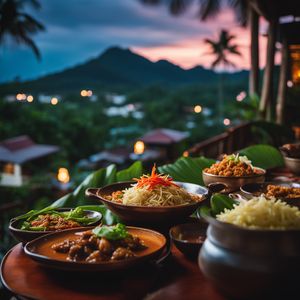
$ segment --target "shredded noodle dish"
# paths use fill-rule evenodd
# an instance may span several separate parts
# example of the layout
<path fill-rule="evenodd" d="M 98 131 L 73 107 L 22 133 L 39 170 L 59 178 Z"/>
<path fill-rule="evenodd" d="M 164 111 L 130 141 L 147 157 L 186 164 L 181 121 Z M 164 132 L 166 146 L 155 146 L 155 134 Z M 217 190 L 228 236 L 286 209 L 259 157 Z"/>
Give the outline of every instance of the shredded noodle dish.
<path fill-rule="evenodd" d="M 158 174 L 156 171 L 156 166 L 154 166 L 150 175 L 143 175 L 137 179 L 135 178 L 136 183 L 129 188 L 122 191 L 113 192 L 109 199 L 110 200 L 117 203 L 128 205 L 141 206 L 173 206 L 184 205 L 199 201 L 201 200 L 201 196 L 196 195 L 188 192 L 183 188 L 177 185 L 170 176 L 166 175 Z"/>

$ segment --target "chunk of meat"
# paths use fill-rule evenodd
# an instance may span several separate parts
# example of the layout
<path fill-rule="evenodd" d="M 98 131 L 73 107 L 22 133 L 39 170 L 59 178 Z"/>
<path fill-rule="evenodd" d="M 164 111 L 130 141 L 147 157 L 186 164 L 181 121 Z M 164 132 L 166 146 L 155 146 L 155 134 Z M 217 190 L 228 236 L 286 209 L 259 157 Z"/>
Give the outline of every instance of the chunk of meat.
<path fill-rule="evenodd" d="M 113 246 L 107 239 L 102 237 L 99 242 L 99 245 L 98 246 L 100 251 L 105 254 L 109 255 L 114 251 L 114 247 Z"/>
<path fill-rule="evenodd" d="M 116 249 L 113 253 L 111 259 L 114 260 L 121 260 L 126 259 L 131 257 L 135 257 L 135 254 L 129 249 L 127 249 L 123 247 L 120 247 Z"/>
<path fill-rule="evenodd" d="M 51 248 L 56 251 L 61 253 L 65 253 L 69 252 L 70 248 L 76 243 L 74 242 L 76 241 L 67 239 L 62 242 L 58 243 L 52 245 Z"/>

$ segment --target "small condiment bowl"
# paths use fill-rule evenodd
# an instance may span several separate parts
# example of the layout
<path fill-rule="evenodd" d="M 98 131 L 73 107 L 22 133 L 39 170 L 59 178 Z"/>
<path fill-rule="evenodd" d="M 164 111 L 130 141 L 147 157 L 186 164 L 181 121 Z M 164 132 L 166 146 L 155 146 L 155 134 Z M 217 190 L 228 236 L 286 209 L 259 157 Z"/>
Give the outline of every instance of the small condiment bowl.
<path fill-rule="evenodd" d="M 300 173 L 300 158 L 293 158 L 285 156 L 284 155 L 284 160 L 286 168 L 287 168 L 293 173 L 297 175 L 299 175 Z"/>
<path fill-rule="evenodd" d="M 14 218 L 10 220 L 9 227 L 9 231 L 12 236 L 18 241 L 24 244 L 39 237 L 43 236 L 50 233 L 52 233 L 55 231 L 33 231 L 20 229 L 21 225 L 25 220 L 26 219 L 18 219 Z M 102 218 L 102 214 L 99 212 L 87 210 L 83 211 L 85 212 L 86 216 L 93 217 L 98 217 L 98 221 L 92 224 L 87 225 L 89 226 L 92 225 L 96 225 L 100 223 L 100 221 Z M 72 209 L 70 208 L 59 208 L 54 210 L 62 212 L 70 211 Z M 80 226 L 83 227 L 87 227 L 85 226 Z M 58 230 L 56 231 L 60 231 L 62 230 Z"/>
<path fill-rule="evenodd" d="M 266 172 L 263 168 L 254 167 L 256 174 L 248 176 L 224 176 L 211 174 L 203 171 L 202 173 L 203 179 L 205 185 L 208 186 L 213 183 L 220 183 L 224 184 L 227 188 L 226 187 L 226 192 L 233 192 L 239 190 L 241 186 L 251 183 L 263 183 L 265 180 L 265 176 Z"/>
<path fill-rule="evenodd" d="M 169 230 L 169 234 L 171 239 L 178 250 L 182 252 L 183 254 L 189 258 L 196 258 L 203 243 L 206 237 L 206 231 L 209 224 L 202 222 L 196 222 L 194 223 L 188 223 L 177 225 L 173 227 Z"/>

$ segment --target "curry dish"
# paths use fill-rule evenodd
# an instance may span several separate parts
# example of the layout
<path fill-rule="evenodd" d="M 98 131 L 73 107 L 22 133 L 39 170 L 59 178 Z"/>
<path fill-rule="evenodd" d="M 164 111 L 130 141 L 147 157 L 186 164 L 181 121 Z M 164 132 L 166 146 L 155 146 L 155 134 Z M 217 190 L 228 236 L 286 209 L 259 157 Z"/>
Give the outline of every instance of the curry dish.
<path fill-rule="evenodd" d="M 251 165 L 251 161 L 248 160 L 247 157 L 243 156 L 236 155 L 232 154 L 234 155 L 225 155 L 222 161 L 216 163 L 211 166 L 211 167 L 204 169 L 204 172 L 209 174 L 229 177 L 234 176 L 232 177 L 249 176 L 259 174 L 258 170 L 257 170 Z"/>
<path fill-rule="evenodd" d="M 108 235 L 100 237 L 96 229 L 76 233 L 79 237 L 75 239 L 67 239 L 59 243 L 55 243 L 50 247 L 55 251 L 61 253 L 67 253 L 68 255 L 66 259 L 70 261 L 75 261 L 93 263 L 124 260 L 135 257 L 137 251 L 143 250 L 148 247 L 144 243 L 138 236 L 132 235 L 127 232 L 124 237 L 108 234 Z"/>
<path fill-rule="evenodd" d="M 269 184 L 267 187 L 266 196 L 268 197 L 272 197 L 288 199 L 300 198 L 300 188 L 286 187 L 285 186 L 273 185 Z"/>

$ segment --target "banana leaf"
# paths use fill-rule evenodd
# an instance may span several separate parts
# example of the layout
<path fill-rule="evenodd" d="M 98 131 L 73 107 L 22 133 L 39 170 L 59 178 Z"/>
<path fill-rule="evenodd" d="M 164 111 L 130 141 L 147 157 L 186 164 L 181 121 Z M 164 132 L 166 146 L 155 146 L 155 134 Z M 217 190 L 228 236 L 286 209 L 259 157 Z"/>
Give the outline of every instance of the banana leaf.
<path fill-rule="evenodd" d="M 143 167 L 141 162 L 134 162 L 128 169 L 122 170 L 118 172 L 115 165 L 110 165 L 106 168 L 102 168 L 94 172 L 87 176 L 84 180 L 73 192 L 68 194 L 57 200 L 48 207 L 47 208 L 73 207 L 85 205 L 86 209 L 91 208 L 102 213 L 103 217 L 103 223 L 110 225 L 114 224 L 119 222 L 119 219 L 110 211 L 103 205 L 96 205 L 100 203 L 96 200 L 85 197 L 85 190 L 90 187 L 100 187 L 119 181 L 125 181 L 130 180 L 135 177 L 140 177 L 143 172 Z"/>
<path fill-rule="evenodd" d="M 261 145 L 256 145 L 248 147 L 240 151 L 240 155 L 244 155 L 248 157 L 252 162 L 253 165 L 260 168 L 267 169 L 284 166 L 284 162 L 283 157 L 279 150 L 274 147 L 273 146 L 260 144 Z"/>
<path fill-rule="evenodd" d="M 174 180 L 178 181 L 194 183 L 200 185 L 204 185 L 202 177 L 202 170 L 207 167 L 211 166 L 216 160 L 209 159 L 204 157 L 193 158 L 189 157 L 180 157 L 175 163 L 162 166 L 158 167 L 159 172 L 170 175 Z"/>

